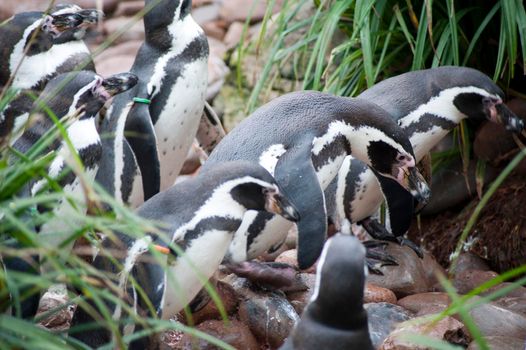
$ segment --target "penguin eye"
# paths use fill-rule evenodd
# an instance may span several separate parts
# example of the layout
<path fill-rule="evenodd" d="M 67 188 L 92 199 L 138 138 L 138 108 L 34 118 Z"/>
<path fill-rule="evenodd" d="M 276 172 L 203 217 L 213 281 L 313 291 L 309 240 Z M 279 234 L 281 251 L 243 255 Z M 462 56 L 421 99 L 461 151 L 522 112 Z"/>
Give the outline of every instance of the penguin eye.
<path fill-rule="evenodd" d="M 400 162 L 407 160 L 407 157 L 406 156 L 402 154 L 398 154 L 396 158 L 397 161 Z"/>

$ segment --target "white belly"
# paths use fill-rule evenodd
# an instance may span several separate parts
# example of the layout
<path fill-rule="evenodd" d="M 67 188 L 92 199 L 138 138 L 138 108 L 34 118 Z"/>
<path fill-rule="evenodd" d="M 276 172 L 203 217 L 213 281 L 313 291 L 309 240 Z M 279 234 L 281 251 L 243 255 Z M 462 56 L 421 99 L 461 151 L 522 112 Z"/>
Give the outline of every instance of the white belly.
<path fill-rule="evenodd" d="M 188 151 L 195 137 L 198 128 L 201 115 L 203 112 L 207 82 L 207 59 L 201 59 L 187 65 L 172 90 L 166 104 L 155 125 L 155 130 L 157 137 L 161 176 L 161 191 L 166 189 L 172 186 L 185 160 Z"/>
<path fill-rule="evenodd" d="M 197 294 L 217 269 L 223 258 L 231 241 L 232 235 L 229 231 L 212 230 L 207 232 L 202 236 L 194 240 L 191 245 L 187 249 L 184 256 L 177 259 L 176 263 L 168 268 L 165 277 L 165 287 L 162 302 L 162 319 L 167 320 L 174 316 L 186 306 Z"/>

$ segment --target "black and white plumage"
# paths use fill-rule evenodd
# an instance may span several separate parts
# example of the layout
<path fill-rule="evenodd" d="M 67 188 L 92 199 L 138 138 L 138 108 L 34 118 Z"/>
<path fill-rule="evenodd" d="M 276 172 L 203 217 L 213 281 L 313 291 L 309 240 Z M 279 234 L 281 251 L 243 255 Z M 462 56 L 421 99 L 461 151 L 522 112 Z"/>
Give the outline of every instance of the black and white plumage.
<path fill-rule="evenodd" d="M 300 319 L 280 350 L 354 349 L 367 350 L 373 350 L 368 328 L 367 313 L 363 306 L 363 300 L 366 274 L 365 263 L 365 249 L 356 237 L 347 235 L 337 234 L 329 239 L 326 243 L 317 266 L 317 270 L 315 290 Z"/>
<path fill-rule="evenodd" d="M 503 103 L 503 92 L 489 77 L 474 69 L 462 67 L 440 67 L 431 69 L 405 73 L 385 80 L 364 91 L 358 98 L 373 102 L 385 109 L 407 134 L 411 142 L 417 163 L 450 131 L 464 119 L 482 120 L 486 119 L 505 125 L 508 130 L 519 131 L 523 129 L 525 123 L 513 114 Z M 389 235 L 401 236 L 408 230 L 413 212 L 413 197 L 387 180 L 378 182 L 374 175 L 362 161 L 349 157 L 344 162 L 337 176 L 326 192 L 326 197 L 331 209 L 330 215 L 336 225 L 345 217 L 354 223 L 366 222 L 365 228 L 374 238 L 391 239 Z M 382 190 L 386 196 L 392 233 L 387 231 L 378 223 L 368 218 L 378 210 L 383 199 Z"/>
<path fill-rule="evenodd" d="M 400 185 L 417 195 L 421 184 L 410 182 L 414 177 L 405 175 L 417 173 L 410 143 L 404 133 L 390 118 L 385 111 L 374 104 L 362 100 L 339 97 L 312 91 L 304 91 L 284 95 L 264 105 L 236 127 L 218 144 L 201 170 L 206 171 L 208 166 L 221 161 L 241 159 L 259 163 L 271 173 L 298 209 L 301 219 L 298 223 L 298 261 L 300 269 L 307 268 L 315 262 L 321 252 L 327 231 L 327 220 L 323 190 L 332 181 L 345 157 L 351 154 L 363 160 L 376 170 L 379 175 L 395 179 Z M 292 224 L 283 219 L 264 213 L 248 212 L 246 217 L 229 250 L 228 260 L 236 262 L 254 258 L 282 242 Z"/>
<path fill-rule="evenodd" d="M 75 5 L 56 5 L 47 16 L 42 12 L 28 12 L 15 15 L 0 27 L 0 42 L 2 46 L 0 57 L 0 85 L 6 85 L 11 79 L 10 87 L 17 91 L 17 95 L 0 114 L 0 138 L 4 139 L 13 131 L 17 134 L 11 137 L 12 144 L 22 131 L 29 115 L 33 100 L 29 94 L 38 95 L 44 88 L 48 81 L 59 74 L 77 70 L 95 70 L 89 50 L 82 40 L 87 26 L 96 23 L 101 15 L 98 11 L 90 9 L 84 10 Z"/>
<path fill-rule="evenodd" d="M 66 131 L 75 151 L 83 163 L 85 170 L 85 179 L 94 180 L 102 150 L 100 139 L 95 123 L 95 116 L 110 97 L 131 87 L 138 81 L 134 75 L 127 73 L 121 73 L 105 79 L 91 71 L 80 71 L 61 74 L 51 80 L 33 106 L 36 114 L 30 118 L 30 125 L 13 145 L 18 152 L 25 153 L 53 127 L 54 123 L 44 110 L 44 105 L 59 118 L 67 116 L 73 117 L 73 121 L 69 120 Z M 42 246 L 52 249 L 57 249 L 74 234 L 71 216 L 81 210 L 85 198 L 80 179 L 72 172 L 64 174 L 67 162 L 72 156 L 71 151 L 64 140 L 57 139 L 49 145 L 45 152 L 55 151 L 56 155 L 49 166 L 48 173 L 49 177 L 57 180 L 64 192 L 64 198 L 53 210 L 54 216 L 39 227 L 39 236 Z M 25 186 L 20 195 L 25 196 L 32 196 L 45 189 L 48 184 L 47 179 L 35 178 Z M 7 270 L 27 270 L 28 266 L 19 259 L 5 260 Z M 72 242 L 58 250 L 59 258 L 63 258 L 70 254 Z M 36 304 L 29 307 L 24 307 L 25 316 L 34 316 L 36 312 Z M 65 197 L 74 201 L 73 205 Z M 46 264 L 43 269 L 50 269 Z"/>
<path fill-rule="evenodd" d="M 176 315 L 184 306 L 188 304 L 217 269 L 227 250 L 234 233 L 241 223 L 244 213 L 248 210 L 260 210 L 282 215 L 290 220 L 298 220 L 298 215 L 270 174 L 259 165 L 247 162 L 238 161 L 218 164 L 206 173 L 180 183 L 154 196 L 137 209 L 138 216 L 158 223 L 162 235 L 152 234 L 136 239 L 121 233 L 116 233 L 116 241 L 108 238 L 103 242 L 101 252 L 95 259 L 94 264 L 97 269 L 119 273 L 119 287 L 126 290 L 134 308 L 145 311 L 147 305 L 139 297 L 133 286 L 127 283 L 130 272 L 144 291 L 161 319 L 168 319 Z M 110 341 L 110 332 L 106 329 L 100 329 L 93 332 L 82 332 L 72 335 L 91 346 L 98 346 Z M 126 252 L 120 262 L 124 270 L 118 268 L 107 258 L 101 255 L 105 248 L 114 251 Z M 153 244 L 170 248 L 170 254 L 159 261 L 153 259 L 149 250 Z M 89 315 L 79 307 L 74 317 L 73 326 L 90 321 Z M 124 313 L 120 306 L 111 306 L 115 320 L 122 318 Z M 142 341 L 137 341 L 130 348 L 143 349 L 147 347 Z M 185 254 L 180 257 L 172 246 L 177 245 Z M 151 257 L 148 263 L 144 256 L 140 259 L 142 255 Z"/>
<path fill-rule="evenodd" d="M 119 200 L 137 206 L 160 190 L 168 189 L 174 182 L 180 170 L 195 136 L 203 109 L 207 84 L 208 43 L 204 32 L 191 16 L 191 0 L 164 0 L 160 1 L 146 0 L 146 7 L 155 6 L 144 15 L 145 41 L 139 50 L 131 71 L 139 77 L 139 84 L 133 89 L 115 99 L 108 113 L 108 119 L 103 126 L 104 131 L 115 136 L 103 142 L 106 153 L 97 180 Z M 133 103 L 134 97 L 152 100 L 151 104 Z"/>

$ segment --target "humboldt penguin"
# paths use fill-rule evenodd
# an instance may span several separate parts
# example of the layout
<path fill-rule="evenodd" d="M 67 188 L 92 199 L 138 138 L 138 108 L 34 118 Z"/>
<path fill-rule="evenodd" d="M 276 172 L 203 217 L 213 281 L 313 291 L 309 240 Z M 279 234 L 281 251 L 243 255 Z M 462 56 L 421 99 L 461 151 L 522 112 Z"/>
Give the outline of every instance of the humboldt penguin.
<path fill-rule="evenodd" d="M 385 80 L 366 90 L 357 99 L 372 101 L 387 111 L 392 119 L 398 123 L 408 136 L 415 154 L 415 159 L 418 163 L 443 137 L 464 119 L 479 120 L 488 120 L 505 125 L 507 130 L 519 132 L 524 128 L 524 121 L 515 116 L 503 103 L 504 93 L 491 79 L 481 72 L 471 68 L 446 66 L 405 73 Z M 413 213 L 413 197 L 389 179 L 376 177 L 366 164 L 357 159 L 349 157 L 344 163 L 326 194 L 328 205 L 331 209 L 330 215 L 335 223 L 342 222 L 343 218 L 362 225 L 373 238 L 398 242 L 409 245 L 418 255 L 423 256 L 418 246 L 403 237 L 409 227 Z M 371 218 L 377 211 L 383 199 L 382 192 L 385 196 L 389 213 L 391 232 L 377 221 Z"/>
<path fill-rule="evenodd" d="M 327 218 L 323 191 L 336 175 L 345 157 L 350 154 L 364 161 L 376 171 L 379 176 L 389 177 L 418 197 L 428 197 L 428 189 L 418 176 L 412 149 L 405 134 L 383 109 L 372 103 L 362 100 L 334 96 L 326 93 L 311 91 L 302 91 L 286 94 L 271 101 L 258 109 L 235 128 L 218 144 L 200 170 L 205 173 L 210 165 L 223 161 L 241 159 L 261 164 L 274 176 L 299 211 L 301 219 L 297 224 L 298 232 L 298 265 L 302 270 L 311 266 L 320 255 L 326 237 L 327 227 Z M 254 258 L 282 243 L 292 223 L 271 214 L 251 211 L 245 217 L 243 224 L 233 240 L 226 261 L 239 262 Z"/>
<path fill-rule="evenodd" d="M 82 40 L 87 26 L 97 23 L 101 15 L 98 11 L 92 9 L 84 10 L 75 5 L 56 5 L 47 16 L 42 12 L 29 12 L 17 14 L 0 27 L 0 40 L 3 47 L 0 56 L 0 84 L 6 88 L 10 87 L 16 91 L 16 95 L 0 114 L 0 139 L 4 139 L 3 144 L 11 132 L 16 132 L 11 138 L 11 145 L 22 132 L 34 100 L 44 88 L 48 81 L 59 74 L 75 70 L 87 70 L 96 71 L 89 50 Z"/>
<path fill-rule="evenodd" d="M 349 349 L 374 350 L 368 328 L 367 313 L 363 306 L 363 301 L 366 275 L 364 247 L 356 237 L 342 234 L 338 234 L 327 240 L 317 266 L 315 290 L 300 319 L 280 350 L 312 350 L 325 349 L 344 350 Z"/>
<path fill-rule="evenodd" d="M 223 258 L 235 233 L 242 221 L 244 213 L 248 210 L 268 211 L 296 222 L 298 213 L 270 174 L 262 167 L 251 162 L 237 161 L 217 164 L 204 173 L 180 183 L 152 197 L 137 209 L 137 213 L 141 218 L 157 223 L 159 230 L 138 238 L 117 232 L 114 239 L 106 238 L 93 263 L 98 270 L 116 273 L 117 279 L 115 283 L 127 297 L 123 298 L 139 316 L 149 312 L 148 304 L 152 306 L 159 318 L 167 320 L 173 317 L 188 304 L 217 269 Z M 99 323 L 99 328 L 92 331 L 83 331 L 70 335 L 92 347 L 97 347 L 111 341 L 111 331 Z M 72 327 L 94 321 L 88 312 L 79 306 L 72 321 Z M 126 309 L 120 305 L 108 305 L 114 319 L 119 320 L 126 317 Z M 158 348 L 143 338 L 131 344 L 130 349 Z M 160 257 L 150 249 L 154 246 L 159 251 L 166 250 L 165 254 Z M 148 298 L 147 303 L 136 290 L 139 286 Z M 110 252 L 115 259 L 106 257 L 104 252 Z M 137 284 L 127 282 L 133 277 Z M 132 331 L 128 326 L 124 332 Z"/>
<path fill-rule="evenodd" d="M 139 77 L 139 84 L 133 89 L 115 99 L 108 113 L 108 119 L 103 126 L 103 131 L 114 136 L 103 141 L 106 150 L 97 181 L 119 200 L 137 206 L 158 192 L 172 186 L 180 170 L 196 134 L 203 110 L 207 85 L 208 42 L 204 32 L 191 16 L 191 0 L 146 0 L 144 21 L 145 31 L 145 41 L 139 50 L 131 71 Z"/>
<path fill-rule="evenodd" d="M 121 73 L 105 79 L 91 71 L 80 71 L 61 74 L 51 80 L 33 106 L 35 113 L 30 119 L 30 125 L 13 145 L 14 149 L 22 154 L 35 151 L 32 147 L 44 137 L 49 137 L 55 124 L 46 111 L 50 110 L 57 118 L 70 117 L 63 120 L 69 140 L 83 164 L 85 171 L 84 181 L 94 180 L 102 150 L 100 139 L 95 123 L 95 116 L 110 97 L 132 87 L 137 81 L 137 77 L 128 73 Z M 81 211 L 85 200 L 80 178 L 73 172 L 67 170 L 67 161 L 73 156 L 66 140 L 56 138 L 41 152 L 48 153 L 54 151 L 56 155 L 50 163 L 47 176 L 43 178 L 34 178 L 20 191 L 19 196 L 33 196 L 51 186 L 47 179 L 55 180 L 63 189 L 64 197 L 53 209 L 53 217 L 39 227 L 39 240 L 43 247 L 56 251 L 61 259 L 70 254 L 73 242 L 63 245 L 75 235 L 72 214 Z M 31 271 L 29 264 L 21 259 L 3 259 L 8 270 Z M 34 296 L 33 300 L 28 300 L 27 304 L 22 306 L 24 317 L 35 315 L 38 296 Z M 35 159 L 23 160 L 14 155 L 12 160 L 17 162 L 30 161 Z M 44 269 L 50 268 L 45 264 Z"/>

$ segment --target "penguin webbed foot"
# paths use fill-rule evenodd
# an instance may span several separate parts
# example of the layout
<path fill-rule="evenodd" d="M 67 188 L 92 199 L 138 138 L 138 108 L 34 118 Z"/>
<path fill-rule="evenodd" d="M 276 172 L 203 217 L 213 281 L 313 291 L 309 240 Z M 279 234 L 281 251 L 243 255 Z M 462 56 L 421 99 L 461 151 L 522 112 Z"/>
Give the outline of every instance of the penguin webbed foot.
<path fill-rule="evenodd" d="M 253 284 L 263 289 L 278 290 L 290 292 L 291 291 L 299 291 L 308 289 L 308 288 L 299 276 L 297 269 L 289 264 L 273 262 L 245 261 L 247 262 L 235 263 L 230 263 L 225 265 L 230 271 L 240 277 L 246 278 L 248 280 Z"/>
<path fill-rule="evenodd" d="M 402 246 L 406 246 L 413 250 L 422 260 L 424 257 L 424 255 L 422 250 L 417 244 L 410 240 L 402 236 L 398 237 L 397 238 L 398 243 Z"/>
<path fill-rule="evenodd" d="M 370 236 L 377 240 L 389 241 L 392 242 L 399 243 L 398 239 L 390 232 L 378 221 L 369 217 L 365 219 L 358 222 L 357 223 L 363 227 L 367 232 Z"/>
<path fill-rule="evenodd" d="M 380 269 L 380 268 L 384 266 L 398 266 L 396 259 L 385 251 L 385 248 L 389 242 L 381 241 L 374 240 L 364 241 L 363 243 L 366 249 L 366 263 L 368 268 L 371 273 L 379 275 L 384 275 Z"/>

